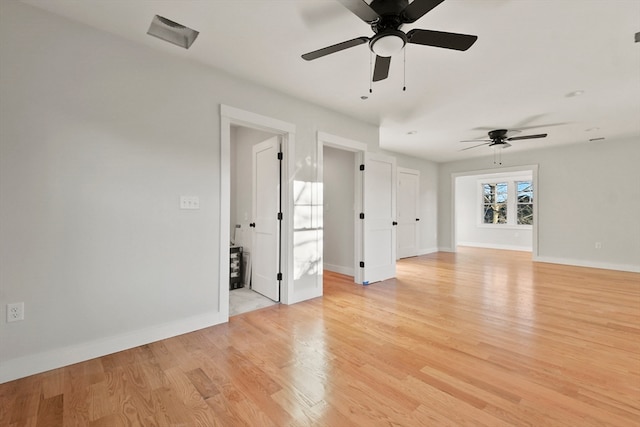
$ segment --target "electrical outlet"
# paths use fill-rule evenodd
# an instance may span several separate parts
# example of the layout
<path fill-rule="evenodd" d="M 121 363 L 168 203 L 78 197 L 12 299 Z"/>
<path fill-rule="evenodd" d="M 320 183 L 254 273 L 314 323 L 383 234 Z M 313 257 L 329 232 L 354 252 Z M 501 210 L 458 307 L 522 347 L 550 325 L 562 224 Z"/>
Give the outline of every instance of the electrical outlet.
<path fill-rule="evenodd" d="M 11 322 L 20 321 L 24 320 L 24 302 L 20 302 L 16 303 L 7 304 L 7 322 Z"/>
<path fill-rule="evenodd" d="M 601 249 L 602 247 L 602 243 L 600 242 L 595 242 L 595 249 Z"/>

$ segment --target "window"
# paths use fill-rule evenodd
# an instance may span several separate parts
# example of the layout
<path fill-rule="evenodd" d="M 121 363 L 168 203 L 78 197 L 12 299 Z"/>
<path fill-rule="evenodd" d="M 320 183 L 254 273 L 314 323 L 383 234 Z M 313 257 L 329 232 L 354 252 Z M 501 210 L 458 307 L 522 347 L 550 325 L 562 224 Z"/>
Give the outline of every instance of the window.
<path fill-rule="evenodd" d="M 531 180 L 505 179 L 503 177 L 504 181 L 488 182 L 481 182 L 481 193 L 482 203 L 481 207 L 482 211 L 481 224 L 490 225 L 522 226 L 529 227 L 533 225 L 533 185 Z"/>
<path fill-rule="evenodd" d="M 508 189 L 507 183 L 486 183 L 481 185 L 483 186 L 483 222 L 486 224 L 507 224 L 507 211 Z"/>
<path fill-rule="evenodd" d="M 516 181 L 517 201 L 517 224 L 522 225 L 533 225 L 533 187 L 531 181 Z"/>

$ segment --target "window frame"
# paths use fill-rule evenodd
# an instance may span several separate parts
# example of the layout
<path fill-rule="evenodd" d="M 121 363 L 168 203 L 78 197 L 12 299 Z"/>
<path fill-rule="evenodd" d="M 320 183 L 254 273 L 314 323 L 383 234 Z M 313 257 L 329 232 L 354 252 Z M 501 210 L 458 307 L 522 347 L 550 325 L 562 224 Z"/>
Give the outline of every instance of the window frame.
<path fill-rule="evenodd" d="M 530 182 L 532 189 L 532 198 L 531 203 L 533 217 L 533 221 L 536 222 L 534 202 L 535 193 L 534 188 L 534 181 L 532 176 L 515 175 L 511 176 L 491 178 L 481 178 L 477 180 L 478 196 L 478 201 L 476 204 L 478 211 L 476 216 L 478 221 L 477 228 L 510 229 L 532 230 L 534 224 L 518 224 L 517 221 L 517 182 Z M 506 205 L 507 219 L 507 223 L 484 223 L 484 184 L 498 184 L 500 183 L 507 183 L 507 200 Z"/>
<path fill-rule="evenodd" d="M 515 219 L 516 225 L 532 226 L 535 220 L 534 209 L 534 200 L 533 179 L 516 179 L 514 182 L 515 204 Z M 529 205 L 531 214 L 532 222 L 531 224 L 523 224 L 519 223 L 520 218 L 519 211 L 520 206 L 524 206 L 525 205 Z M 521 183 L 529 183 L 529 191 L 523 192 L 526 194 L 530 194 L 530 200 L 526 203 L 522 203 L 519 198 L 520 194 L 519 185 Z"/>

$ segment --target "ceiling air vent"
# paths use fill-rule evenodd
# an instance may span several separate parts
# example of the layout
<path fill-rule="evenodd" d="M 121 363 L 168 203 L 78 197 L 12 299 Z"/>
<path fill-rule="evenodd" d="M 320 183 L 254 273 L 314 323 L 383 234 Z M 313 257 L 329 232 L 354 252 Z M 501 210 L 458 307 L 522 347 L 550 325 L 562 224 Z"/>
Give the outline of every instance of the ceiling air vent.
<path fill-rule="evenodd" d="M 199 32 L 173 21 L 158 15 L 155 15 L 148 30 L 147 34 L 161 39 L 178 46 L 188 49 L 198 36 Z"/>

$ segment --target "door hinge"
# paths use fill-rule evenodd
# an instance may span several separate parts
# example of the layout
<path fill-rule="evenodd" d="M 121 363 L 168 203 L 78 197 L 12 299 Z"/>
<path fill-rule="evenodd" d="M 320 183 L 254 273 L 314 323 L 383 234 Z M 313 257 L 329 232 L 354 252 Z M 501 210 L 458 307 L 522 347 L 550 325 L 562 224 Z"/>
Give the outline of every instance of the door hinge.
<path fill-rule="evenodd" d="M 278 160 L 282 160 L 283 158 L 283 154 L 282 152 L 278 152 L 277 154 L 277 158 Z"/>
<path fill-rule="evenodd" d="M 283 218 L 283 214 L 282 212 L 278 212 L 277 215 L 277 219 L 281 221 Z"/>
<path fill-rule="evenodd" d="M 281 281 L 283 277 L 282 274 L 283 273 L 277 273 L 277 280 L 280 281 Z"/>
<path fill-rule="evenodd" d="M 365 166 L 366 165 L 362 164 L 359 166 L 359 170 L 361 171 L 364 171 L 365 170 Z"/>
<path fill-rule="evenodd" d="M 365 263 L 362 261 L 361 260 L 359 264 L 360 268 L 364 268 L 365 267 Z"/>
<path fill-rule="evenodd" d="M 360 219 L 365 219 L 365 215 L 364 213 L 360 213 L 359 216 Z"/>

